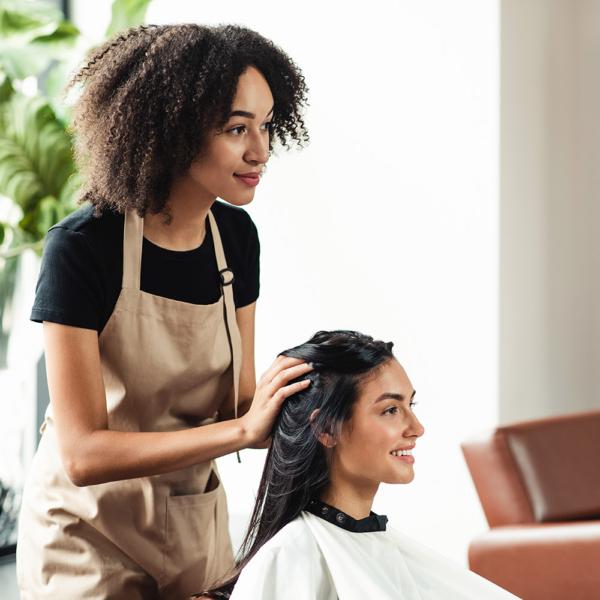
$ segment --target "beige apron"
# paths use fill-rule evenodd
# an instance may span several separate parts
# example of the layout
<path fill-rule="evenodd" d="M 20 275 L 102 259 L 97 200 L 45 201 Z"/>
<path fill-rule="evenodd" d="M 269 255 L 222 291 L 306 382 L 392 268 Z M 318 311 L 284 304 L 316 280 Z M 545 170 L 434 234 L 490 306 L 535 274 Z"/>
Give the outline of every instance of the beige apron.
<path fill-rule="evenodd" d="M 58 598 L 62 600 L 88 598 L 178 598 L 203 589 L 233 566 L 226 497 L 214 460 L 175 472 L 76 488 L 65 473 L 60 454 L 50 406 L 42 429 L 43 433 L 25 488 L 20 516 L 17 555 L 17 570 L 22 599 Z M 219 232 L 211 211 L 208 215 L 221 282 L 222 298 L 210 305 L 197 305 L 153 295 L 140 290 L 143 220 L 132 210 L 125 215 L 123 285 L 114 310 L 98 340 L 106 395 L 109 430 L 138 432 L 179 430 L 215 422 L 220 405 L 233 394 L 236 417 L 241 356 L 241 342 L 235 316 L 231 273 L 227 266 Z"/>

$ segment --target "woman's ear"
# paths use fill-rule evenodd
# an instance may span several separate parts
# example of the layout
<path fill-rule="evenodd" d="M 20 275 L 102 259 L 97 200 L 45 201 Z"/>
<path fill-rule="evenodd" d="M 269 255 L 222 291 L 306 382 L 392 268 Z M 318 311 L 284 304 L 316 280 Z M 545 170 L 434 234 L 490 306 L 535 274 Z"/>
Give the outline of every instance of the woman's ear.
<path fill-rule="evenodd" d="M 309 421 L 311 425 L 313 432 L 321 444 L 327 448 L 331 448 L 335 446 L 337 442 L 334 437 L 329 431 L 318 433 L 313 425 L 315 419 L 320 410 L 321 409 L 316 409 L 312 411 L 309 417 Z"/>

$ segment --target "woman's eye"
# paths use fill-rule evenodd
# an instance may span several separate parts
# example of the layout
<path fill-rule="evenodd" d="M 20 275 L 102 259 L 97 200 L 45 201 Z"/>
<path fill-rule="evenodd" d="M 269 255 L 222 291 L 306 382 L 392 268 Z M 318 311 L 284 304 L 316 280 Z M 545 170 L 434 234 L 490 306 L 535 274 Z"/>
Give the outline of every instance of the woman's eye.
<path fill-rule="evenodd" d="M 245 130 L 247 126 L 243 125 L 242 126 L 238 126 L 227 131 L 231 132 L 234 132 L 240 130 Z M 272 128 L 272 122 L 268 122 L 264 124 L 266 127 L 265 131 L 269 131 L 270 132 Z M 240 134 L 236 133 L 233 135 L 238 136 L 242 134 Z"/>
<path fill-rule="evenodd" d="M 398 407 L 394 405 L 393 405 L 384 410 L 382 414 L 396 414 L 398 411 Z M 410 408 L 413 409 L 413 407 L 419 402 L 415 401 L 411 401 L 409 405 Z"/>

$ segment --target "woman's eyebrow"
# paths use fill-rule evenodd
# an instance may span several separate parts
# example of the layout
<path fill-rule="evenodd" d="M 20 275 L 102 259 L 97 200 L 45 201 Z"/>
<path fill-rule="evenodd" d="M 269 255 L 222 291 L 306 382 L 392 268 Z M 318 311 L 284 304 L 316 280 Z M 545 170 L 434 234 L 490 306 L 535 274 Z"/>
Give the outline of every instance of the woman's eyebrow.
<path fill-rule="evenodd" d="M 378 398 L 374 400 L 373 404 L 385 399 L 391 399 L 401 401 L 405 401 L 405 396 L 397 393 L 386 392 L 381 394 Z M 416 389 L 414 389 L 409 399 L 413 399 L 416 393 Z"/>
<path fill-rule="evenodd" d="M 254 113 L 242 110 L 237 110 L 235 111 L 234 111 L 229 114 L 228 119 L 234 116 L 239 116 L 253 119 L 255 118 L 255 114 Z M 272 113 L 274 109 L 274 104 L 273 106 L 267 114 L 267 117 Z"/>

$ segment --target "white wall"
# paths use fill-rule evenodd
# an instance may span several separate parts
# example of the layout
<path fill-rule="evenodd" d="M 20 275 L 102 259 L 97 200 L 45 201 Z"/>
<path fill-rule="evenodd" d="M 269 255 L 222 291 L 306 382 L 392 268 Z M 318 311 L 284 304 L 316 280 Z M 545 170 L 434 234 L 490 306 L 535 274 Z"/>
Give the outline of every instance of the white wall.
<path fill-rule="evenodd" d="M 500 417 L 503 422 L 600 408 L 599 386 L 600 294 L 600 220 L 598 191 L 600 187 L 600 122 L 597 115 L 600 104 L 600 2 L 585 0 L 506 0 L 502 1 L 501 105 L 501 174 Z"/>
<path fill-rule="evenodd" d="M 357 3 L 301 3 L 294 14 L 288 3 L 264 2 L 189 3 L 182 0 L 156 0 L 150 7 L 148 22 L 234 22 L 254 28 L 284 48 L 303 70 L 311 91 L 306 119 L 313 141 L 303 152 L 277 152 L 248 209 L 259 228 L 262 245 L 262 284 L 257 315 L 257 372 L 262 374 L 279 351 L 303 341 L 318 329 L 353 328 L 395 342 L 395 350 L 418 391 L 418 411 L 427 431 L 416 450 L 416 479 L 410 486 L 384 487 L 376 500 L 375 510 L 387 513 L 394 526 L 465 564 L 468 541 L 487 527 L 458 446 L 460 441 L 497 422 L 498 179 L 499 13 L 496 0 L 445 0 Z M 264 451 L 242 451 L 242 465 L 229 456 L 218 461 L 229 497 L 233 537 L 238 542 L 258 485 Z M 89 3 L 75 3 L 74 17 L 89 35 L 103 31 L 109 14 Z"/>

